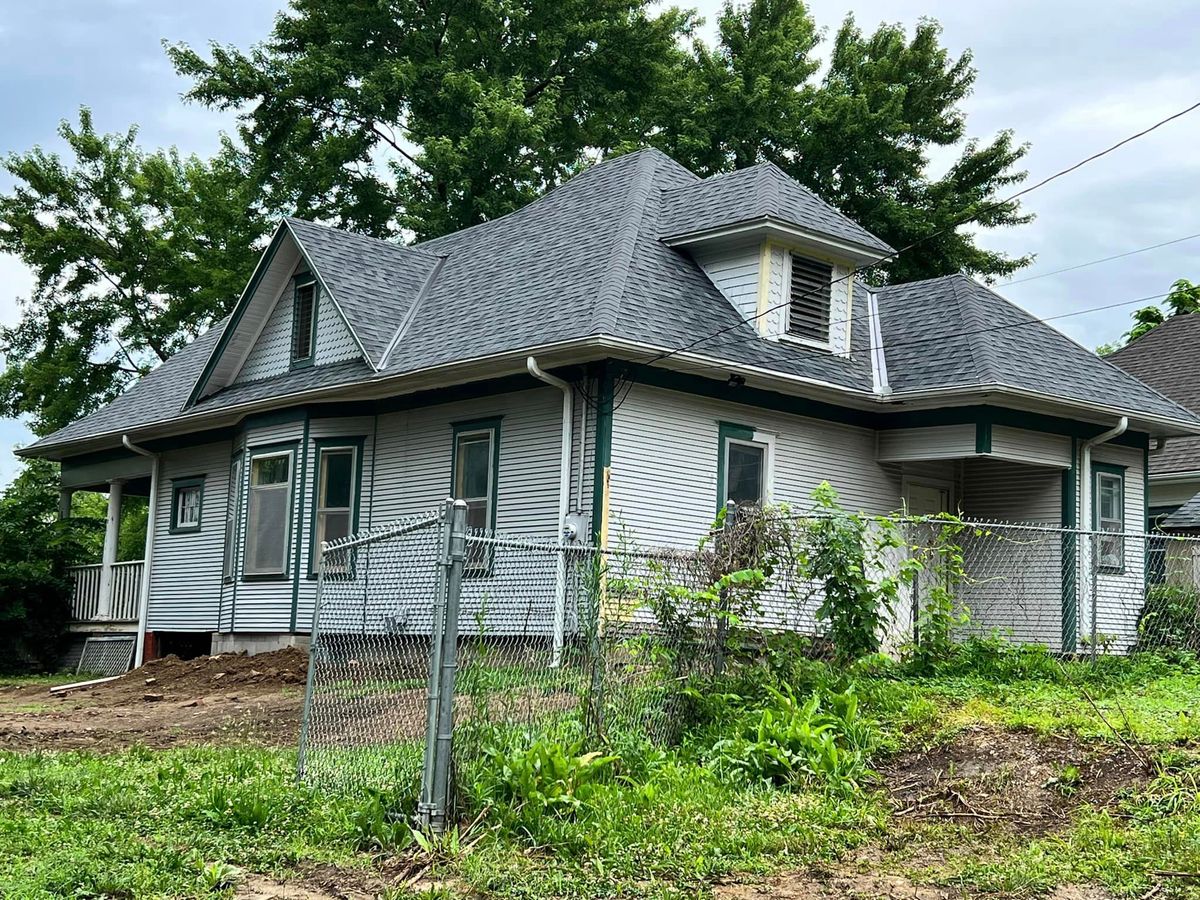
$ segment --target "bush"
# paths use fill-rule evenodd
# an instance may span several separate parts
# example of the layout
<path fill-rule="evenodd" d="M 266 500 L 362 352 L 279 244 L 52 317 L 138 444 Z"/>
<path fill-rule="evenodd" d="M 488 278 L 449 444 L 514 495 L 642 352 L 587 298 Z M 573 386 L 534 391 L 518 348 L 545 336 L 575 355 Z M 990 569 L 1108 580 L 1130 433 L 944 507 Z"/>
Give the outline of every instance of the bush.
<path fill-rule="evenodd" d="M 1150 587 L 1138 623 L 1138 650 L 1183 650 L 1200 651 L 1200 593 L 1196 589 L 1167 584 Z"/>
<path fill-rule="evenodd" d="M 72 586 L 69 578 L 59 576 L 27 563 L 0 562 L 0 674 L 54 671 L 65 648 L 66 626 L 69 621 Z"/>

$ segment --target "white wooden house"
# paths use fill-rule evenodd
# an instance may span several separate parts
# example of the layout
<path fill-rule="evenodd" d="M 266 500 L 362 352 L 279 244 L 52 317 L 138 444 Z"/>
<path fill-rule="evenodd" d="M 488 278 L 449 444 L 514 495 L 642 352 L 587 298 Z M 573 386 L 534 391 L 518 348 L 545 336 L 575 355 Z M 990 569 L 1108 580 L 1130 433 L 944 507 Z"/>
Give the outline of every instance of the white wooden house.
<path fill-rule="evenodd" d="M 294 219 L 283 220 L 231 315 L 105 407 L 19 452 L 61 461 L 63 491 L 109 490 L 114 513 L 124 492 L 154 498 L 144 565 L 114 566 L 115 527 L 103 563 L 78 579 L 78 617 L 98 628 L 139 630 L 138 659 L 173 651 L 272 648 L 305 641 L 312 619 L 318 542 L 433 508 L 449 494 L 469 500 L 471 524 L 554 539 L 568 521 L 602 541 L 619 529 L 646 545 L 692 545 L 726 499 L 805 502 L 818 482 L 830 480 L 848 506 L 872 512 L 953 510 L 988 519 L 1141 531 L 1146 517 L 1145 476 L 1152 440 L 1200 433 L 1198 418 L 969 278 L 956 276 L 871 290 L 855 272 L 893 250 L 769 164 L 702 180 L 660 153 L 646 149 L 600 163 L 513 215 L 406 248 Z M 1056 647 L 1072 648 L 1075 596 L 1052 597 L 1037 634 Z M 1098 577 L 1140 582 L 1143 560 L 1131 549 Z"/>

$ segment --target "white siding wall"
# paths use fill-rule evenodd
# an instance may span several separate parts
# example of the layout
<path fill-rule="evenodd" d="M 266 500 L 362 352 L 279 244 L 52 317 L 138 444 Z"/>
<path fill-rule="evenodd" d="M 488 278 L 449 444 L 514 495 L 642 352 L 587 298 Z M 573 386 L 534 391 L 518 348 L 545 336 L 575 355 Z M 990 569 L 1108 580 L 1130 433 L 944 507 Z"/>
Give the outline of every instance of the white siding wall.
<path fill-rule="evenodd" d="M 693 546 L 714 519 L 717 503 L 718 422 L 727 421 L 775 434 L 773 500 L 808 508 L 812 490 L 825 479 L 839 491 L 844 507 L 880 514 L 900 507 L 899 476 L 876 462 L 874 431 L 650 387 L 635 386 L 614 413 L 610 494 L 610 540 L 624 530 L 636 543 L 653 546 Z"/>
<path fill-rule="evenodd" d="M 259 336 L 235 379 L 235 383 L 258 380 L 283 374 L 289 371 L 291 363 L 290 351 L 291 345 L 293 302 L 292 281 L 285 283 Z M 330 296 L 322 290 L 318 299 L 317 317 L 314 356 L 314 364 L 319 365 L 359 358 L 361 353 L 350 330 Z"/>
<path fill-rule="evenodd" d="M 904 462 L 930 460 L 953 459 L 973 455 L 976 447 L 976 430 L 974 424 L 964 424 L 918 428 L 887 429 L 879 432 L 878 459 L 885 462 Z"/>
<path fill-rule="evenodd" d="M 1125 467 L 1124 488 L 1124 514 L 1126 531 L 1131 535 L 1124 541 L 1124 571 L 1118 574 L 1101 571 L 1096 574 L 1096 629 L 1103 639 L 1108 638 L 1114 651 L 1125 651 L 1135 643 L 1137 619 L 1144 602 L 1146 543 L 1139 535 L 1145 531 L 1143 450 L 1112 445 L 1103 445 L 1092 450 L 1093 462 Z M 1080 637 L 1091 633 L 1090 608 L 1085 600 L 1081 605 Z M 1095 527 L 1091 519 L 1080 524 L 1089 529 Z"/>
<path fill-rule="evenodd" d="M 694 255 L 696 261 L 714 284 L 730 302 L 744 319 L 755 314 L 757 310 L 758 290 L 761 256 L 761 244 L 755 241 L 723 247 L 718 250 L 708 249 L 697 250 Z"/>
<path fill-rule="evenodd" d="M 1061 435 L 1050 434 L 997 425 L 992 428 L 992 454 L 1001 458 L 1038 465 L 1056 466 L 1062 469 L 1070 468 L 1071 438 Z"/>
<path fill-rule="evenodd" d="M 166 452 L 162 455 L 158 496 L 156 500 L 154 557 L 152 566 L 147 621 L 147 630 L 180 631 L 210 631 L 216 628 L 221 595 L 221 564 L 223 552 L 230 444 L 225 442 Z M 170 534 L 172 479 L 203 476 L 205 480 L 199 532 Z"/>
<path fill-rule="evenodd" d="M 302 497 L 301 474 L 304 470 L 302 447 L 304 422 L 289 422 L 249 429 L 238 444 L 246 453 L 242 471 L 241 495 L 243 499 L 238 531 L 237 547 L 239 554 L 238 577 L 225 588 L 222 609 L 222 631 L 276 633 L 289 631 L 292 617 L 293 577 L 295 571 L 296 521 Z M 241 578 L 248 513 L 246 499 L 250 475 L 249 460 L 257 448 L 274 447 L 278 445 L 293 445 L 290 529 L 287 559 L 288 573 L 286 578 L 246 581 Z M 302 489 L 308 494 L 307 482 Z"/>
<path fill-rule="evenodd" d="M 1032 466 L 984 457 L 976 457 L 964 461 L 962 509 L 965 515 L 970 518 L 1017 523 L 1043 524 L 1057 526 L 1061 523 L 1062 483 L 1062 471 L 1054 468 Z"/>

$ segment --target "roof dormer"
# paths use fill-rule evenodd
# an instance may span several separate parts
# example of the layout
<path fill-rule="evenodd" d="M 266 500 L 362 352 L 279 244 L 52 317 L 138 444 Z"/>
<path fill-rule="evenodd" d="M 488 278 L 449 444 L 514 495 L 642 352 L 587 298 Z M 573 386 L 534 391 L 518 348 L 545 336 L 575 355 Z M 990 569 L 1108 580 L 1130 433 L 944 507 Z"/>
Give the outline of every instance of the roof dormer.
<path fill-rule="evenodd" d="M 687 250 L 737 310 L 766 337 L 840 354 L 849 352 L 852 320 L 851 303 L 855 268 L 881 261 L 893 252 L 888 245 L 812 193 L 773 164 L 767 163 L 664 191 L 659 235 L 667 245 Z"/>

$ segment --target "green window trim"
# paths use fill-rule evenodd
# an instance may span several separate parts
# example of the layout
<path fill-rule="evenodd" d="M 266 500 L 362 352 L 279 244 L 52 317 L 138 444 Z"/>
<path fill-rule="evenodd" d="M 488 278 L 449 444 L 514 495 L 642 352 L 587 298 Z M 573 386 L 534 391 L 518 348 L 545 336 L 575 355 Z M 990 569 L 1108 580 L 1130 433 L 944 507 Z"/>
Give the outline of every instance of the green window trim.
<path fill-rule="evenodd" d="M 222 559 L 222 583 L 228 585 L 236 582 L 238 559 L 238 544 L 243 498 L 243 486 L 246 458 L 244 451 L 240 448 L 233 451 L 230 460 L 225 529 L 225 542 Z"/>
<path fill-rule="evenodd" d="M 294 536 L 293 531 L 295 527 L 296 470 L 299 446 L 298 440 L 289 442 L 251 446 L 245 448 L 243 481 L 245 494 L 243 500 L 241 513 L 245 525 L 241 528 L 240 567 L 240 581 L 245 582 L 268 581 L 290 581 L 292 576 L 291 562 L 294 556 L 290 549 Z M 288 504 L 283 518 L 287 528 L 283 541 L 282 572 L 246 572 L 249 555 L 251 504 L 253 493 L 253 470 L 255 461 L 260 458 L 286 455 L 289 459 Z"/>
<path fill-rule="evenodd" d="M 1127 530 L 1126 512 L 1127 508 L 1127 467 L 1118 465 L 1093 461 L 1091 475 L 1092 483 L 1091 503 L 1092 507 L 1091 526 L 1093 531 L 1098 533 L 1097 540 L 1103 541 L 1101 521 L 1100 487 L 1103 476 L 1119 478 L 1120 483 L 1120 513 L 1121 535 Z M 1097 574 L 1114 575 L 1121 575 L 1125 573 L 1126 567 L 1125 555 L 1126 549 L 1123 535 L 1119 540 L 1120 565 L 1104 565 L 1097 561 Z"/>
<path fill-rule="evenodd" d="M 351 495 L 350 535 L 355 534 L 359 530 L 363 476 L 363 460 L 366 437 L 362 435 L 318 438 L 313 441 L 314 453 L 314 471 L 309 527 L 310 543 L 308 573 L 308 578 L 315 579 L 319 575 L 320 546 L 317 537 L 321 492 L 322 457 L 329 451 L 350 450 L 354 453 Z M 353 570 L 349 573 L 339 573 L 339 575 L 353 577 Z"/>
<path fill-rule="evenodd" d="M 296 276 L 293 280 L 292 315 L 291 334 L 289 347 L 290 363 L 293 369 L 310 367 L 314 364 L 315 350 L 317 332 L 316 328 L 320 298 L 320 286 L 314 274 L 306 272 Z M 297 352 L 297 347 L 301 334 L 300 302 L 301 292 L 312 287 L 312 297 L 309 314 L 307 354 L 300 356 Z"/>
<path fill-rule="evenodd" d="M 727 473 L 727 445 L 730 440 L 753 442 L 756 430 L 749 426 L 725 422 L 718 422 L 718 449 L 716 511 L 718 515 L 725 506 Z"/>
<path fill-rule="evenodd" d="M 501 430 L 501 417 L 488 418 L 452 423 L 452 455 L 450 496 L 456 499 L 467 499 L 459 497 L 460 467 L 460 446 L 465 438 L 485 434 L 489 436 L 490 444 L 488 506 L 485 517 L 487 530 L 494 532 L 496 527 L 499 490 L 499 473 Z M 465 572 L 466 576 L 485 577 L 491 576 L 493 559 L 490 551 L 482 554 L 476 554 L 481 558 L 474 560 L 468 558 Z"/>
<path fill-rule="evenodd" d="M 170 525 L 169 523 L 169 534 L 192 534 L 201 532 L 203 517 L 203 505 L 205 476 L 194 476 L 190 477 L 172 479 Z M 195 490 L 198 494 L 198 500 L 195 524 L 179 525 L 179 504 L 181 492 Z"/>

